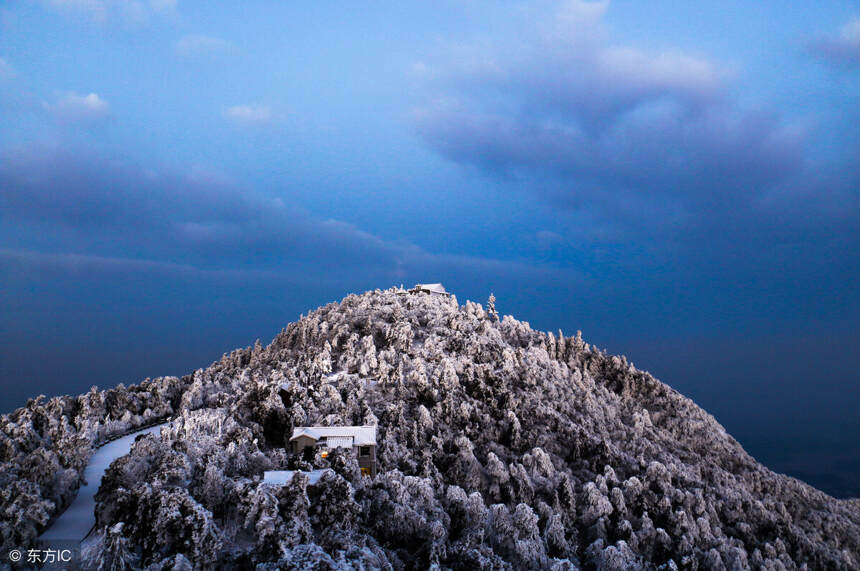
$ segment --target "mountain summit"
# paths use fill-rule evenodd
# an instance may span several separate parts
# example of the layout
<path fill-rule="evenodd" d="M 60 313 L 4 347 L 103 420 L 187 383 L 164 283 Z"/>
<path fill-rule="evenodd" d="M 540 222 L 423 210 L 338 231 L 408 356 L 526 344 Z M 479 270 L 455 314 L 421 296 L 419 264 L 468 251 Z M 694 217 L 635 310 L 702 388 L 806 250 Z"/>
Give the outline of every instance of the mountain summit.
<path fill-rule="evenodd" d="M 533 331 L 526 323 L 450 296 L 399 290 L 367 292 L 324 306 L 288 326 L 268 345 L 234 351 L 209 367 L 181 378 L 166 377 L 78 396 L 36 399 L 0 420 L 0 530 L 4 549 L 29 545 L 73 497 L 93 445 L 141 426 L 165 420 L 160 435 L 144 435 L 108 469 L 96 499 L 96 528 L 83 545 L 85 564 L 150 569 L 212 568 L 515 569 L 860 569 L 860 502 L 836 499 L 795 479 L 774 473 L 752 459 L 716 420 L 691 401 L 624 359 L 595 349 L 580 338 Z M 366 475 L 348 444 L 323 447 L 315 440 L 301 451 L 290 441 L 296 427 L 375 427 L 373 477 Z M 283 483 L 264 483 L 264 471 L 296 471 Z"/>

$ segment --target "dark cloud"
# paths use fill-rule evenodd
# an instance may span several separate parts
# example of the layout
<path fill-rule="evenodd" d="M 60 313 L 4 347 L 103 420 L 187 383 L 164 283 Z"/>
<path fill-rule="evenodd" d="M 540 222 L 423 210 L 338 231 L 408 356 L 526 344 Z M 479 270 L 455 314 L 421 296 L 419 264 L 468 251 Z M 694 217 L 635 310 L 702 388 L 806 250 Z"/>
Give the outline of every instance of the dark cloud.
<path fill-rule="evenodd" d="M 697 206 L 722 207 L 726 200 L 746 202 L 753 198 L 753 193 L 783 181 L 796 170 L 803 158 L 801 135 L 779 127 L 773 118 L 763 114 L 738 114 L 718 106 L 693 110 L 672 102 L 655 101 L 643 103 L 634 110 L 616 115 L 605 128 L 591 132 L 577 127 L 575 121 L 544 119 L 533 114 L 511 116 L 491 110 L 443 107 L 425 108 L 418 115 L 417 124 L 422 134 L 432 146 L 450 158 L 490 169 L 562 177 L 568 194 L 556 198 L 574 205 L 581 202 L 612 201 L 625 196 L 651 202 L 670 201 Z"/>
<path fill-rule="evenodd" d="M 600 22 L 608 4 L 574 1 L 525 21 L 521 32 L 491 43 L 453 44 L 449 55 L 416 65 L 414 73 L 425 99 L 414 112 L 414 127 L 431 148 L 454 161 L 515 182 L 499 188 L 523 188 L 541 198 L 566 225 L 566 231 L 538 232 L 533 240 L 541 255 L 563 266 L 582 261 L 612 299 L 639 300 L 644 306 L 627 309 L 642 324 L 655 312 L 675 322 L 669 329 L 681 330 L 680 314 L 729 329 L 761 323 L 773 327 L 786 317 L 801 322 L 856 314 L 855 290 L 860 284 L 854 269 L 859 262 L 860 172 L 857 154 L 815 153 L 819 134 L 811 124 L 788 120 L 772 109 L 744 107 L 733 94 L 731 70 L 698 57 L 669 51 L 652 53 L 615 43 Z"/>
<path fill-rule="evenodd" d="M 201 177 L 198 173 L 157 172 L 97 156 L 68 150 L 38 148 L 7 156 L 0 167 L 0 197 L 7 220 L 43 227 L 46 232 L 69 232 L 78 237 L 78 246 L 90 238 L 101 238 L 107 246 L 90 253 L 111 256 L 116 252 L 137 252 L 146 258 L 213 267 L 270 267 L 288 260 L 292 262 L 321 260 L 352 265 L 368 264 L 377 267 L 394 267 L 400 257 L 408 255 L 415 249 L 410 246 L 389 243 L 343 222 L 316 219 L 301 209 L 279 199 L 257 196 L 211 177 Z"/>
<path fill-rule="evenodd" d="M 431 253 L 411 243 L 383 239 L 343 221 L 318 218 L 279 197 L 265 197 L 243 189 L 216 174 L 198 168 L 187 172 L 150 170 L 79 149 L 36 147 L 0 156 L 0 206 L 8 232 L 5 252 L 39 265 L 112 267 L 138 271 L 215 272 L 214 276 L 240 271 L 262 276 L 300 270 L 306 275 L 322 276 L 331 271 L 371 274 L 390 279 L 437 270 L 518 274 L 524 276 L 545 274 L 548 270 L 527 262 Z"/>
<path fill-rule="evenodd" d="M 570 208 L 585 208 L 615 222 L 619 231 L 637 228 L 650 231 L 684 230 L 730 217 L 746 217 L 775 192 L 791 186 L 807 167 L 806 153 L 811 133 L 805 126 L 788 122 L 768 110 L 743 108 L 729 95 L 730 70 L 703 59 L 670 51 L 651 53 L 611 43 L 600 21 L 606 3 L 569 2 L 564 14 L 552 12 L 519 36 L 527 39 L 472 48 L 456 47 L 452 57 L 435 64 L 422 63 L 416 72 L 428 98 L 413 114 L 416 130 L 432 148 L 454 161 L 519 178 L 556 204 Z"/>

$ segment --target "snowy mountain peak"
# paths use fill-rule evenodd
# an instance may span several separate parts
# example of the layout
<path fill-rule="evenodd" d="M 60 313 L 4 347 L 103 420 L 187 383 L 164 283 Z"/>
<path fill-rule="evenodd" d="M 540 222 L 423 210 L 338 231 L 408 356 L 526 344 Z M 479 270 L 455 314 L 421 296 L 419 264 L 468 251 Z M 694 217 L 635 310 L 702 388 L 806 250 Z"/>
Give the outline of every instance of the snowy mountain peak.
<path fill-rule="evenodd" d="M 860 566 L 860 510 L 855 502 L 837 500 L 796 480 L 773 473 L 753 460 L 709 413 L 622 358 L 596 350 L 580 338 L 533 331 L 528 324 L 472 302 L 459 305 L 453 296 L 410 294 L 395 289 L 352 295 L 318 309 L 286 327 L 269 345 L 238 350 L 184 378 L 160 378 L 134 386 L 34 403 L 2 419 L 4 477 L 18 495 L 5 497 L 2 513 L 16 516 L 3 522 L 4 546 L 26 544 L 68 498 L 92 445 L 152 418 L 168 418 L 160 437 L 144 436 L 108 470 L 96 499 L 96 532 L 86 541 L 88 561 L 163 569 L 188 562 L 196 567 L 321 568 L 632 568 L 799 568 L 804 561 L 811 568 L 851 569 Z M 297 453 L 288 444 L 295 427 L 376 426 L 375 477 L 363 476 L 355 452 L 343 447 Z M 262 482 L 265 471 L 292 471 L 282 485 Z M 43 463 L 68 467 L 61 480 L 39 469 Z M 45 459 L 40 465 L 27 460 L 36 454 Z"/>

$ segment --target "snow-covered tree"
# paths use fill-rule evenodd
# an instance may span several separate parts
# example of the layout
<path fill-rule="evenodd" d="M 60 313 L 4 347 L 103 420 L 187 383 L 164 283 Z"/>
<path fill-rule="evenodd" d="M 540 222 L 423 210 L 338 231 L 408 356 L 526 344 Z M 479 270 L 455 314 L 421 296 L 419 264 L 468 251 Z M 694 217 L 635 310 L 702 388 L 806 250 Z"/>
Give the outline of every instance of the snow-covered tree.
<path fill-rule="evenodd" d="M 138 559 L 128 538 L 123 535 L 124 522 L 120 522 L 97 534 L 96 538 L 85 547 L 82 552 L 82 559 L 87 569 L 92 569 L 96 571 L 124 571 L 138 568 Z"/>
<path fill-rule="evenodd" d="M 493 293 L 491 293 L 488 299 L 487 304 L 487 312 L 492 322 L 499 322 L 499 316 L 496 310 L 495 303 L 496 299 Z"/>

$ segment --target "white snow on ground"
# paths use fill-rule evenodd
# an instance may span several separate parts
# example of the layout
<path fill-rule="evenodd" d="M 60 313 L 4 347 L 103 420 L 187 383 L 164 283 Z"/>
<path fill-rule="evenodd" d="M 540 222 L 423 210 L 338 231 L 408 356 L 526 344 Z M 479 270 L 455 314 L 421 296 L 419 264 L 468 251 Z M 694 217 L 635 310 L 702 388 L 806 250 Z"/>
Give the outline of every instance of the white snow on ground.
<path fill-rule="evenodd" d="M 324 378 L 327 383 L 337 383 L 343 379 L 348 374 L 343 371 L 338 371 L 327 375 Z"/>
<path fill-rule="evenodd" d="M 95 523 L 94 511 L 95 501 L 94 497 L 100 485 L 102 477 L 107 469 L 114 460 L 128 453 L 136 437 L 140 435 L 160 431 L 162 425 L 156 425 L 128 435 L 108 443 L 95 451 L 84 472 L 84 477 L 86 484 L 81 486 L 76 497 L 72 503 L 50 527 L 39 537 L 44 542 L 69 541 L 81 542 L 89 532 Z"/>
<path fill-rule="evenodd" d="M 265 471 L 264 476 L 263 483 L 270 485 L 284 485 L 290 482 L 295 474 L 300 471 L 284 470 L 286 471 Z M 319 470 L 314 470 L 306 473 L 309 479 L 309 484 L 313 485 L 319 482 L 320 479 L 325 472 L 330 471 L 330 469 L 321 469 Z"/>

